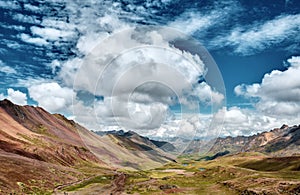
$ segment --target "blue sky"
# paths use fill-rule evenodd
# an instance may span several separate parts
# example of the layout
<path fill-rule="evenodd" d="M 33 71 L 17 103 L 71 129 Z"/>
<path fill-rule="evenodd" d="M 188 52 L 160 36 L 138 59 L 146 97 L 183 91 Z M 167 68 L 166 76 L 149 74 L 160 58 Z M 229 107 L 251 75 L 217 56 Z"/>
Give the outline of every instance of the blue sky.
<path fill-rule="evenodd" d="M 205 95 L 208 90 L 214 103 L 218 102 L 223 95 L 226 102 L 226 109 L 223 104 L 217 106 L 218 110 L 211 114 L 221 115 L 224 120 L 222 135 L 232 135 L 251 134 L 279 126 L 283 123 L 287 123 L 291 125 L 299 124 L 300 102 L 299 98 L 300 82 L 297 76 L 299 72 L 300 40 L 300 4 L 298 0 L 276 1 L 245 1 L 224 0 L 220 1 L 189 1 L 165 0 L 143 1 L 60 1 L 51 0 L 47 1 L 30 1 L 22 0 L 16 1 L 0 1 L 0 77 L 0 99 L 7 98 L 19 104 L 29 104 L 41 106 L 50 111 L 62 113 L 91 128 L 96 129 L 122 128 L 125 122 L 119 121 L 118 125 L 113 124 L 110 111 L 114 108 L 102 108 L 106 100 L 111 100 L 112 96 L 105 93 L 92 93 L 84 79 L 78 79 L 78 75 L 88 78 L 91 70 L 84 70 L 79 66 L 86 63 L 86 58 L 97 45 L 101 45 L 106 38 L 120 32 L 126 32 L 126 29 L 143 25 L 154 25 L 173 28 L 199 41 L 208 51 L 217 64 L 223 78 L 226 95 L 210 86 L 201 85 L 198 92 L 204 95 L 197 96 L 198 100 L 206 101 Z M 162 95 L 151 92 L 150 98 L 156 101 L 140 104 L 136 107 L 135 114 L 125 116 L 130 117 L 136 117 L 143 122 L 149 117 L 155 122 L 162 124 L 161 120 L 155 121 L 154 115 L 173 118 L 167 114 L 166 106 L 175 110 L 176 105 L 171 106 L 162 100 Z M 190 128 L 197 128 L 208 122 L 206 113 L 202 113 L 203 122 L 195 121 L 187 118 L 180 128 L 188 132 Z M 146 135 L 161 135 L 173 133 L 170 129 L 175 127 L 166 125 L 153 133 L 142 131 Z M 76 111 L 86 109 L 86 113 L 92 113 L 93 117 L 76 115 Z M 138 112 L 149 109 L 150 115 Z M 142 93 L 150 92 L 141 87 Z M 149 129 L 156 126 L 150 122 Z M 131 124 L 125 124 L 129 127 L 134 128 Z M 193 75 L 191 71 L 186 75 Z M 168 90 L 163 87 L 162 92 Z M 191 97 L 195 97 L 194 90 Z M 172 121 L 176 127 L 178 123 Z M 156 107 L 150 108 L 150 104 Z M 121 103 L 119 98 L 116 102 Z"/>

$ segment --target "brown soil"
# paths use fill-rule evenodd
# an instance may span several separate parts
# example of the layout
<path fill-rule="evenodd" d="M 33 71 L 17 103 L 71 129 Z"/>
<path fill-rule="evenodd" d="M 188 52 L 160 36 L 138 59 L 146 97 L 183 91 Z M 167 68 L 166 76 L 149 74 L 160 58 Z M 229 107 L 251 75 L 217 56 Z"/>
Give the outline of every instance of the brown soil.
<path fill-rule="evenodd" d="M 61 166 L 29 158 L 24 157 L 16 154 L 0 151 L 0 194 L 10 194 L 8 193 L 26 194 L 32 192 L 37 188 L 42 191 L 46 191 L 55 187 L 55 186 L 60 184 L 78 180 L 78 178 L 84 177 L 83 174 L 71 168 Z"/>
<path fill-rule="evenodd" d="M 121 194 L 121 193 L 124 189 L 125 186 L 126 176 L 124 173 L 119 173 L 115 176 L 117 177 L 113 180 L 112 186 L 113 184 L 113 188 L 111 192 L 109 193 L 112 195 L 116 195 Z"/>

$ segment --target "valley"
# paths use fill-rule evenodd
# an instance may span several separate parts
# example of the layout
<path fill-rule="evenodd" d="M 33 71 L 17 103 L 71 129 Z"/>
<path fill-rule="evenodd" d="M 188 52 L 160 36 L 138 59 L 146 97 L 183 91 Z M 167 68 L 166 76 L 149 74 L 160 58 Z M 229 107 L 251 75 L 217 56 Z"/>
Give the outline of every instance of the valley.
<path fill-rule="evenodd" d="M 2 100 L 0 106 L 0 194 L 97 194 L 226 194 L 300 194 L 300 165 L 299 142 L 300 129 L 298 125 L 290 127 L 286 125 L 276 129 L 251 136 L 218 138 L 209 152 L 204 154 L 197 152 L 197 140 L 192 141 L 186 151 L 177 157 L 171 154 L 175 149 L 174 145 L 167 142 L 151 140 L 132 131 L 125 132 L 121 131 L 103 132 L 100 136 L 61 115 L 51 114 L 39 107 L 16 105 L 7 100 Z"/>
<path fill-rule="evenodd" d="M 167 164 L 159 168 L 151 170 L 134 172 L 124 171 L 126 176 L 125 185 L 122 185 L 121 191 L 113 191 L 114 187 L 114 181 L 120 179 L 118 177 L 110 183 L 96 182 L 83 186 L 76 185 L 72 188 L 68 187 L 65 192 L 69 194 L 96 194 L 106 189 L 106 191 L 115 194 L 217 194 L 224 194 L 228 195 L 235 194 L 300 194 L 300 174 L 299 170 L 300 164 L 300 157 L 287 158 L 271 158 L 259 153 L 252 153 L 242 153 L 219 158 L 211 161 L 199 161 L 188 158 L 180 158 L 180 162 Z M 67 189 L 73 189 L 76 191 L 68 191 Z"/>

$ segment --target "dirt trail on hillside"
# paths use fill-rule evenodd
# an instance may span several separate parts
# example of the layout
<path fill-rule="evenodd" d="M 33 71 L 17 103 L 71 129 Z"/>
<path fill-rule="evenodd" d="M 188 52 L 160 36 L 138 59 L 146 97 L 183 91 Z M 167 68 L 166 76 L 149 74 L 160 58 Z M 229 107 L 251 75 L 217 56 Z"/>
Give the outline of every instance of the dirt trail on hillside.
<path fill-rule="evenodd" d="M 121 194 L 122 190 L 123 192 L 125 187 L 126 175 L 123 173 L 118 173 L 116 177 L 113 181 L 112 184 L 113 184 L 113 188 L 111 192 L 109 193 L 112 195 L 116 195 Z"/>

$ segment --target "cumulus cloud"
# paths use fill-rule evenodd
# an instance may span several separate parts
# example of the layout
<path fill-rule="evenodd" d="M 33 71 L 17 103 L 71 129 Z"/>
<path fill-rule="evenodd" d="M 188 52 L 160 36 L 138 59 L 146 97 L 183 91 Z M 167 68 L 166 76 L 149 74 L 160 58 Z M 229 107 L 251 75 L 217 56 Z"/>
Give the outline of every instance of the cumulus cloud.
<path fill-rule="evenodd" d="M 281 127 L 283 123 L 284 124 L 294 125 L 299 123 L 298 117 L 291 117 L 278 114 L 271 115 L 257 109 L 243 108 L 237 107 L 233 107 L 220 109 L 216 117 L 217 119 L 219 114 L 221 118 L 214 121 L 217 123 L 222 122 L 221 125 L 216 124 L 216 128 L 223 128 L 220 132 L 220 136 L 232 136 L 247 135 L 251 135 L 265 131 L 271 130 L 277 127 Z"/>
<path fill-rule="evenodd" d="M 262 117 L 255 112 L 254 110 L 242 109 L 241 109 L 237 107 L 232 107 L 228 109 L 225 109 L 225 107 L 222 111 L 225 116 L 222 133 L 223 136 L 230 136 L 245 135 L 249 135 L 254 134 L 254 133 L 263 131 L 262 127 L 267 129 L 269 126 L 273 127 L 275 119 L 270 118 Z M 273 122 L 272 124 L 267 124 L 270 123 Z"/>
<path fill-rule="evenodd" d="M 38 102 L 38 105 L 42 107 L 51 112 L 64 112 L 72 105 L 72 101 L 74 93 L 72 89 L 64 87 L 61 87 L 58 83 L 52 82 L 48 82 L 50 83 L 44 83 L 33 85 L 28 88 L 29 94 L 30 97 L 34 100 Z"/>
<path fill-rule="evenodd" d="M 204 82 L 203 82 L 198 85 L 197 86 L 193 91 L 193 95 L 199 98 L 201 102 L 204 102 L 208 104 L 212 104 L 217 103 L 215 104 L 220 104 L 224 99 L 225 98 L 223 94 L 213 90 L 211 86 Z"/>
<path fill-rule="evenodd" d="M 223 108 L 217 113 L 216 120 L 217 123 L 222 120 L 218 119 L 218 115 L 225 116 L 221 135 L 226 136 L 249 135 L 264 131 L 268 131 L 276 127 L 279 127 L 283 124 L 288 124 L 290 125 L 299 124 L 300 102 L 300 81 L 298 76 L 300 73 L 300 56 L 294 56 L 287 60 L 288 67 L 285 71 L 273 70 L 271 73 L 265 74 L 261 82 L 248 85 L 243 84 L 236 86 L 234 90 L 235 94 L 251 100 L 253 108 L 241 108 L 237 107 Z"/>
<path fill-rule="evenodd" d="M 300 39 L 299 34 L 300 18 L 300 14 L 293 15 L 282 15 L 275 18 L 273 20 L 258 22 L 248 26 L 240 26 L 232 30 L 229 35 L 216 38 L 212 43 L 216 46 L 221 45 L 222 47 L 227 46 L 232 46 L 235 52 L 246 55 L 252 54 L 259 51 L 269 48 L 270 46 L 274 46 L 290 39 L 290 37 L 294 37 L 293 41 L 299 42 Z"/>
<path fill-rule="evenodd" d="M 174 41 L 182 38 L 182 34 L 162 28 L 143 30 L 135 28 L 139 22 L 150 24 L 164 24 L 204 40 L 215 48 L 226 47 L 233 48 L 236 53 L 247 55 L 270 47 L 292 39 L 299 42 L 299 14 L 278 16 L 268 21 L 255 21 L 249 25 L 238 23 L 243 16 L 241 4 L 237 1 L 220 1 L 193 8 L 182 6 L 183 13 L 169 17 L 168 6 L 177 1 L 163 0 L 145 1 L 138 4 L 129 3 L 125 5 L 119 2 L 104 1 L 50 1 L 46 4 L 37 6 L 24 2 L 21 7 L 18 1 L 0 1 L 0 7 L 6 9 L 25 9 L 27 12 L 7 12 L 17 25 L 6 27 L 18 32 L 17 38 L 37 49 L 34 53 L 42 55 L 45 50 L 49 60 L 43 54 L 41 58 L 54 75 L 49 75 L 53 80 L 42 79 L 33 71 L 34 78 L 20 78 L 17 85 L 27 86 L 31 98 L 37 101 L 39 105 L 52 112 L 61 112 L 71 114 L 74 109 L 74 119 L 92 129 L 99 130 L 119 129 L 124 127 L 139 130 L 146 135 L 161 136 L 178 135 L 191 137 L 195 133 L 201 135 L 208 134 L 216 136 L 222 126 L 223 118 L 225 123 L 224 135 L 235 135 L 260 131 L 260 127 L 264 126 L 264 130 L 285 123 L 293 124 L 293 120 L 287 120 L 288 116 L 299 113 L 299 79 L 292 72 L 299 74 L 299 57 L 293 57 L 287 61 L 290 65 L 286 71 L 273 71 L 265 76 L 262 82 L 250 85 L 240 85 L 235 88 L 235 94 L 254 100 L 257 110 L 243 109 L 236 107 L 220 109 L 214 120 L 212 113 L 194 117 L 195 113 L 182 118 L 175 116 L 169 106 L 180 106 L 183 111 L 195 111 L 201 102 L 206 106 L 222 105 L 226 96 L 204 79 L 207 72 L 205 61 L 179 44 L 175 47 Z M 13 49 L 20 48 L 19 40 L 2 39 L 4 44 Z M 0 71 L 16 75 L 17 71 L 1 63 Z M 10 88 L 10 96 L 20 100 L 25 96 Z M 215 122 L 216 127 L 208 127 Z M 66 56 L 57 54 L 67 52 Z M 81 92 L 88 95 L 80 96 Z"/>
<path fill-rule="evenodd" d="M 187 51 L 183 51 L 170 45 L 168 42 L 179 37 L 171 33 L 169 28 L 169 34 L 160 29 L 142 28 L 131 28 L 106 39 L 94 48 L 85 59 L 76 58 L 68 61 L 62 65 L 59 77 L 66 83 L 73 85 L 75 90 L 80 91 L 85 91 L 96 96 L 103 96 L 105 100 L 93 105 L 100 124 L 105 124 L 109 127 L 119 125 L 124 129 L 142 131 L 158 129 L 169 116 L 170 106 L 177 103 L 189 107 L 191 103 L 195 103 L 197 109 L 199 102 L 210 105 L 215 104 L 222 104 L 225 98 L 224 95 L 210 86 L 204 81 L 199 82 L 199 77 L 204 77 L 208 68 L 197 54 L 192 54 Z M 81 115 L 80 110 L 77 114 Z M 194 131 L 195 127 L 191 130 Z"/>
<path fill-rule="evenodd" d="M 30 97 L 43 107 L 51 112 L 61 112 L 70 114 L 71 110 L 75 110 L 73 119 L 91 128 L 98 130 L 109 129 L 116 127 L 145 131 L 159 128 L 160 133 L 169 131 L 160 129 L 161 125 L 167 130 L 169 125 L 173 131 L 180 126 L 182 130 L 193 132 L 197 129 L 196 121 L 187 118 L 182 124 L 178 121 L 171 120 L 174 113 L 170 113 L 170 107 L 179 104 L 197 107 L 199 102 L 211 106 L 215 104 L 222 104 L 225 98 L 223 94 L 204 80 L 199 83 L 199 77 L 204 77 L 207 72 L 206 64 L 201 57 L 193 52 L 189 52 L 187 48 L 175 47 L 174 41 L 185 38 L 183 34 L 167 28 L 136 28 L 136 21 L 140 20 L 146 14 L 150 14 L 147 9 L 167 6 L 173 1 L 148 1 L 138 6 L 132 5 L 127 9 L 134 9 L 136 13 L 124 11 L 120 3 L 88 1 L 81 2 L 67 1 L 60 12 L 63 17 L 56 18 L 52 16 L 38 17 L 21 14 L 14 14 L 13 19 L 30 25 L 30 33 L 22 33 L 17 36 L 24 42 L 55 50 L 69 42 L 73 45 L 70 51 L 74 55 L 66 60 L 54 59 L 46 64 L 54 75 L 54 81 L 28 78 L 18 82 L 28 87 Z M 197 26 L 197 20 L 192 23 L 198 27 L 191 27 L 190 32 L 195 32 L 197 28 L 210 28 L 209 22 L 214 22 L 221 16 L 214 12 L 206 14 L 207 19 Z M 38 10 L 36 6 L 26 3 L 23 7 L 29 12 L 42 13 L 45 7 Z M 80 93 L 89 94 L 89 99 L 80 95 Z M 195 15 L 187 13 L 186 18 Z M 202 15 L 197 15 L 197 19 L 201 19 Z M 179 19 L 174 24 L 183 22 Z"/>
<path fill-rule="evenodd" d="M 290 65 L 285 71 L 274 70 L 270 73 L 264 75 L 261 83 L 256 83 L 251 85 L 247 85 L 243 84 L 235 87 L 235 93 L 238 95 L 254 99 L 256 103 L 255 106 L 257 109 L 267 114 L 272 115 L 279 116 L 283 115 L 288 116 L 298 116 L 300 112 L 300 76 L 299 78 L 300 70 L 300 59 L 297 55 L 287 60 Z"/>
<path fill-rule="evenodd" d="M 295 67 L 300 67 L 300 56 L 293 56 L 286 61 L 288 62 L 290 66 Z"/>
<path fill-rule="evenodd" d="M 61 67 L 61 63 L 56 59 L 54 60 L 49 64 L 48 64 L 51 69 L 52 69 L 52 73 L 54 74 L 58 71 L 56 70 Z"/>
<path fill-rule="evenodd" d="M 34 37 L 24 37 L 28 38 L 39 38 L 45 41 L 50 45 L 58 39 L 64 39 L 75 38 L 75 56 L 65 61 L 54 60 L 48 65 L 56 75 L 55 79 L 59 80 L 67 90 L 74 87 L 73 96 L 74 102 L 72 106 L 74 113 L 73 119 L 92 128 L 98 130 L 117 127 L 145 131 L 149 129 L 156 129 L 163 125 L 166 119 L 170 117 L 170 106 L 179 102 L 185 105 L 191 104 L 191 98 L 195 102 L 200 101 L 206 104 L 220 104 L 225 98 L 221 92 L 205 83 L 198 83 L 199 76 L 205 76 L 207 70 L 203 61 L 198 55 L 173 46 L 169 43 L 180 38 L 183 34 L 165 29 L 151 29 L 135 28 L 136 24 L 126 21 L 123 17 L 130 18 L 131 21 L 140 19 L 133 13 L 125 13 L 122 7 L 117 2 L 112 5 L 100 4 L 96 2 L 80 2 L 68 1 L 64 7 L 69 13 L 68 20 L 58 20 L 45 17 L 35 26 L 30 28 Z M 51 108 L 47 103 L 47 98 L 38 97 L 34 90 L 42 93 L 42 86 L 35 89 L 39 84 L 29 86 L 29 95 L 46 108 Z M 143 15 L 143 8 L 152 7 L 157 5 L 166 6 L 172 1 L 152 1 L 144 4 L 139 7 L 130 7 Z M 78 93 L 87 93 L 92 95 L 89 100 L 82 97 Z M 58 110 L 69 106 L 60 106 L 53 110 Z M 186 96 L 184 101 L 178 96 Z M 58 96 L 48 92 L 49 96 Z M 20 15 L 17 19 L 23 19 Z M 97 97 L 103 97 L 101 101 Z M 95 103 L 87 105 L 87 102 Z M 27 6 L 28 10 L 33 7 Z"/>
<path fill-rule="evenodd" d="M 27 103 L 27 95 L 24 93 L 18 90 L 15 90 L 11 88 L 8 88 L 7 91 L 7 95 L 1 94 L 0 95 L 0 99 L 7 99 L 11 101 L 16 104 L 22 105 L 26 105 Z"/>

